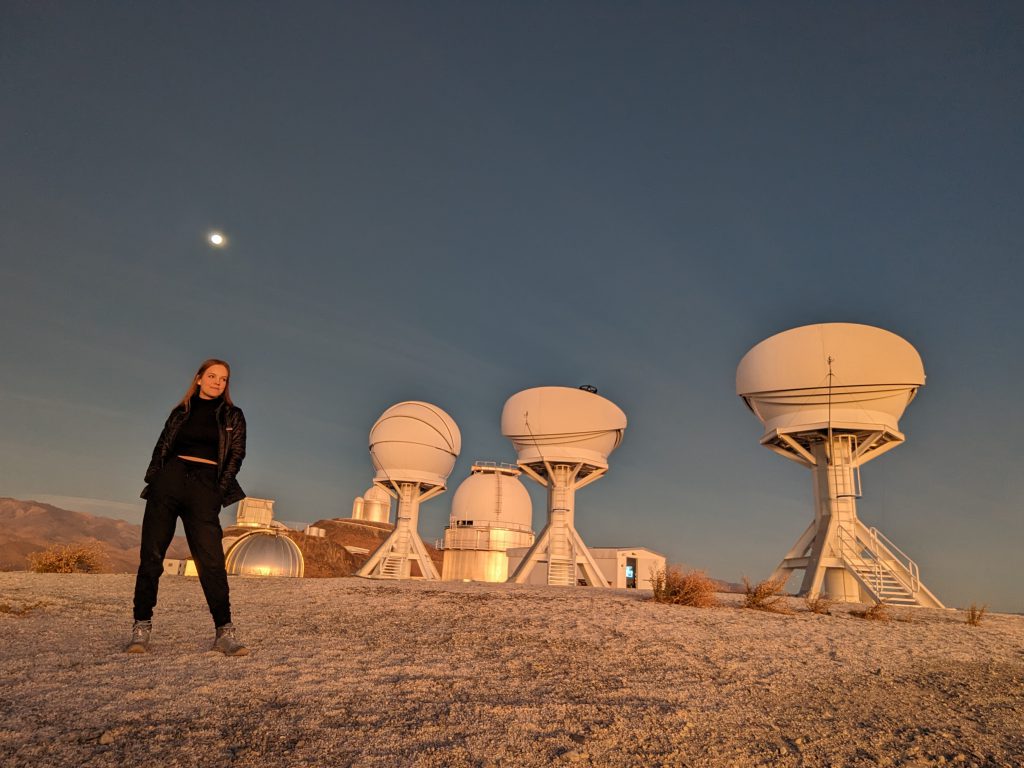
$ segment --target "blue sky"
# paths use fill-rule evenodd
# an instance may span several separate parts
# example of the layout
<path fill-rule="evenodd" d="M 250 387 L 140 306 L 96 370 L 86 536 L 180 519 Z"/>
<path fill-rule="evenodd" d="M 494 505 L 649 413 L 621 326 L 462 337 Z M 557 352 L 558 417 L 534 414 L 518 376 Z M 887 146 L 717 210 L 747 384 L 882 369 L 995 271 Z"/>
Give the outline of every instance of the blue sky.
<path fill-rule="evenodd" d="M 631 422 L 606 478 L 578 494 L 577 524 L 588 544 L 648 546 L 725 579 L 766 577 L 812 517 L 810 474 L 759 447 L 760 425 L 734 394 L 734 368 L 749 346 L 785 328 L 831 320 L 887 327 L 916 345 L 929 380 L 901 422 L 908 443 L 865 468 L 859 514 L 919 561 L 924 582 L 950 606 L 981 602 L 1023 612 L 1018 564 L 1024 536 L 1019 484 L 1024 425 L 1015 387 L 1022 380 L 1020 287 L 1024 282 L 1024 9 L 1017 3 L 311 3 L 49 4 L 17 2 L 0 9 L 0 496 L 74 498 L 79 509 L 138 519 L 141 478 L 160 426 L 200 359 L 223 356 L 234 365 L 233 391 L 249 420 L 249 455 L 239 478 L 249 495 L 275 497 L 279 517 L 297 522 L 344 515 L 372 478 L 365 438 L 377 415 L 399 399 L 426 399 L 449 411 L 463 429 L 463 453 L 450 482 L 454 489 L 474 459 L 514 460 L 498 429 L 502 403 L 529 386 L 592 384 L 626 411 Z M 442 536 L 452 493 L 425 504 L 419 528 L 427 540 Z M 228 249 L 211 250 L 203 239 L 215 227 L 229 235 Z M 542 494 L 534 492 L 536 528 L 543 524 Z"/>

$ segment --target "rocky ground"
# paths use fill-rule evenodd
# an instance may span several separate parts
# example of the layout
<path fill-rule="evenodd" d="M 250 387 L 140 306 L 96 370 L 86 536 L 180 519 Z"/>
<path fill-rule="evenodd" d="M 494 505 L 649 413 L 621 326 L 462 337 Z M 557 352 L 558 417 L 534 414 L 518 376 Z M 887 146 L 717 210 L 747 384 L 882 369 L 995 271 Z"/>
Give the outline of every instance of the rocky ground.
<path fill-rule="evenodd" d="M 694 609 L 652 603 L 639 592 L 518 586 L 332 579 L 279 580 L 231 579 L 235 619 L 253 652 L 245 658 L 227 658 L 207 651 L 213 630 L 196 580 L 183 577 L 163 578 L 151 654 L 132 657 L 121 652 L 130 627 L 132 576 L 0 573 L 0 766 L 464 766 L 1024 766 L 1024 616 L 992 615 L 972 628 L 958 611 L 908 610 L 909 621 L 872 622 L 853 617 L 845 607 L 828 617 L 809 613 L 794 599 L 790 616 L 740 609 L 741 596 L 724 595 L 718 608 Z"/>

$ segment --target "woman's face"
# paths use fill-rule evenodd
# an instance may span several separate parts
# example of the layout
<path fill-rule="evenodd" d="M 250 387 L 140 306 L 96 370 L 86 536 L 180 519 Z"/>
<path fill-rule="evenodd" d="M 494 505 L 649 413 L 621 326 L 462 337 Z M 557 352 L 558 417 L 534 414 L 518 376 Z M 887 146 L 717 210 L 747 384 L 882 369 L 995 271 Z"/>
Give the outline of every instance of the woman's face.
<path fill-rule="evenodd" d="M 221 395 L 226 387 L 228 380 L 228 371 L 223 365 L 215 364 L 206 369 L 197 380 L 200 388 L 199 391 L 200 398 L 205 399 L 212 399 Z"/>

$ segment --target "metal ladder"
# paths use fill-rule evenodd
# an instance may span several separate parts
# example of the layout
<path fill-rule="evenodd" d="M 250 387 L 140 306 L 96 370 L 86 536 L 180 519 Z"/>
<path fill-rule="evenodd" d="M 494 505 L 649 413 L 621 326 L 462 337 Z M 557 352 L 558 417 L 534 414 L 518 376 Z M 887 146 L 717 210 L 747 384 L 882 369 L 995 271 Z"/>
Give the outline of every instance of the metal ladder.
<path fill-rule="evenodd" d="M 554 586 L 573 586 L 577 584 L 576 569 L 576 554 L 575 547 L 565 528 L 550 531 L 551 537 L 547 573 L 547 584 Z"/>

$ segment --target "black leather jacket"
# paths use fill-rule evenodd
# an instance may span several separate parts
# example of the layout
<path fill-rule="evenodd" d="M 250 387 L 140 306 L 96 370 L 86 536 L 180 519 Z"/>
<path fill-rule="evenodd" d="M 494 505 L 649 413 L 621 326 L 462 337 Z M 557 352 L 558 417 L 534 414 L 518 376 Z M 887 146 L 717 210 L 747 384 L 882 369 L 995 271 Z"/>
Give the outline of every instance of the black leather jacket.
<path fill-rule="evenodd" d="M 223 508 L 244 499 L 245 494 L 235 478 L 244 458 L 246 450 L 246 422 L 241 409 L 222 401 L 214 412 L 219 429 L 218 462 L 218 481 L 221 492 Z M 145 478 L 146 486 L 140 495 L 147 499 L 150 484 L 170 457 L 174 441 L 182 425 L 188 417 L 189 408 L 187 404 L 175 407 L 168 418 L 157 442 Z"/>

